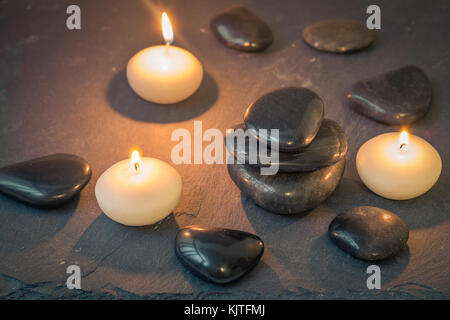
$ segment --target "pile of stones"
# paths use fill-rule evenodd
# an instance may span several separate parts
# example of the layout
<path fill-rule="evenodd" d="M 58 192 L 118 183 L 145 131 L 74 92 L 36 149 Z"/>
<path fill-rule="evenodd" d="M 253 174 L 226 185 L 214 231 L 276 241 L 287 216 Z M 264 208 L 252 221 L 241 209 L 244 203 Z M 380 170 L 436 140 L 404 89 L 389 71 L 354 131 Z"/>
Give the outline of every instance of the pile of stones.
<path fill-rule="evenodd" d="M 288 87 L 271 92 L 258 99 L 249 106 L 244 117 L 244 123 L 233 128 L 246 130 L 247 138 L 244 143 L 239 143 L 238 139 L 234 139 L 236 131 L 231 130 L 227 132 L 226 142 L 227 148 L 236 160 L 227 165 L 228 171 L 231 178 L 244 195 L 252 199 L 260 206 L 267 210 L 281 214 L 293 214 L 303 212 L 314 208 L 327 199 L 334 191 L 343 175 L 348 144 L 345 133 L 335 121 L 328 119 L 324 119 L 324 104 L 321 98 L 315 93 L 308 89 L 299 87 Z M 250 154 L 250 145 L 253 138 L 257 141 L 259 148 L 261 145 L 270 147 L 267 158 L 263 159 L 260 152 L 256 153 L 256 161 L 251 161 L 255 156 Z M 269 166 L 278 166 L 278 173 L 270 175 L 262 174 L 261 169 Z M 278 135 L 271 134 L 271 129 L 278 129 Z M 273 152 L 278 152 L 279 157 L 271 157 Z"/>

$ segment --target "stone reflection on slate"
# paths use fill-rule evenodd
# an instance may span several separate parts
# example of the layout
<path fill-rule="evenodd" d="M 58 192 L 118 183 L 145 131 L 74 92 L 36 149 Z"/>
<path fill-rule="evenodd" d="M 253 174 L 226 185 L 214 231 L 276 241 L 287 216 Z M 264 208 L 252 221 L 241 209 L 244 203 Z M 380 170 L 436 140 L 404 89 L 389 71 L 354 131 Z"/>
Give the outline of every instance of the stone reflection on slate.
<path fill-rule="evenodd" d="M 228 164 L 227 166 L 230 177 L 240 190 L 247 196 L 254 200 L 256 204 L 267 210 L 277 213 L 284 214 L 293 214 L 303 212 L 314 208 L 327 199 L 333 192 L 337 186 L 343 174 L 345 166 L 345 157 L 332 165 L 315 171 L 300 173 L 279 173 L 275 175 L 260 175 L 260 169 L 240 164 Z"/>
<path fill-rule="evenodd" d="M 91 176 L 91 169 L 89 164 L 83 159 L 75 155 L 67 154 L 55 154 L 0 168 L 0 192 L 34 207 L 43 208 L 53 208 L 62 205 L 77 195 L 85 186 L 88 182 Z"/>
<path fill-rule="evenodd" d="M 344 132 L 336 122 L 325 118 L 315 138 L 310 145 L 298 152 L 279 152 L 279 157 L 278 161 L 271 159 L 271 150 L 257 154 L 257 163 L 250 163 L 249 150 L 249 143 L 251 143 L 249 139 L 245 139 L 245 144 L 240 144 L 236 138 L 232 139 L 233 131 L 227 132 L 227 136 L 231 139 L 225 139 L 227 149 L 233 154 L 236 159 L 242 159 L 242 163 L 256 167 L 263 167 L 271 165 L 279 165 L 279 172 L 304 172 L 316 170 L 333 164 L 343 158 L 347 152 L 348 144 L 347 138 Z M 239 129 L 246 130 L 244 123 L 233 127 L 234 130 Z M 257 145 L 259 141 L 255 141 Z"/>
<path fill-rule="evenodd" d="M 384 259 L 396 254 L 405 246 L 409 236 L 409 230 L 407 225 L 400 217 L 389 211 L 374 207 L 366 206 L 352 208 L 340 214 L 331 222 L 328 232 L 330 237 L 335 244 L 343 250 L 360 259 L 369 260 L 379 260 Z"/>
<path fill-rule="evenodd" d="M 253 52 L 262 51 L 271 45 L 273 41 L 273 34 L 269 27 L 257 16 L 251 11 L 245 7 L 237 6 L 226 10 L 214 17 L 210 24 L 212 30 L 219 40 L 229 47 L 242 51 Z"/>
<path fill-rule="evenodd" d="M 298 151 L 310 144 L 315 137 L 322 123 L 324 112 L 324 106 L 323 102 L 319 96 L 309 89 L 298 87 L 289 87 L 287 88 L 279 89 L 264 95 L 251 104 L 248 108 L 244 116 L 244 121 L 247 129 L 268 129 L 266 137 L 262 136 L 258 136 L 259 139 L 275 142 L 270 134 L 270 129 L 279 129 L 279 138 L 278 142 L 280 151 L 293 152 Z"/>
<path fill-rule="evenodd" d="M 313 23 L 305 28 L 302 34 L 304 41 L 314 48 L 323 51 L 338 53 L 342 53 L 354 51 L 362 49 L 370 45 L 374 39 L 374 32 L 368 29 L 365 23 L 356 20 L 336 19 L 332 19 L 330 20 L 325 20 Z"/>
<path fill-rule="evenodd" d="M 197 276 L 207 281 L 218 284 L 225 284 L 236 280 L 250 271 L 260 260 L 264 251 L 264 245 L 262 240 L 257 236 L 246 232 L 235 230 L 211 227 L 191 226 L 179 230 L 175 242 L 175 251 L 177 256 L 185 267 Z"/>
<path fill-rule="evenodd" d="M 367 80 L 360 81 L 354 84 L 347 96 L 350 105 L 358 112 L 378 121 L 388 124 L 396 125 L 412 123 L 422 117 L 429 110 L 432 97 L 432 91 L 431 84 L 426 74 L 419 68 L 415 66 L 408 66 L 394 70 L 385 74 L 379 75 Z"/>

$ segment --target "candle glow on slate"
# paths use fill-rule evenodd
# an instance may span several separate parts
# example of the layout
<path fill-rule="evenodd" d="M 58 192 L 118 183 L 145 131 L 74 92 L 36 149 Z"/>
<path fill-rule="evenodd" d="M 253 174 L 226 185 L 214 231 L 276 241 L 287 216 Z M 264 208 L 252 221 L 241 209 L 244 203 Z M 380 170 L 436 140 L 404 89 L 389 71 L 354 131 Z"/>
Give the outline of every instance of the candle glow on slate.
<path fill-rule="evenodd" d="M 409 135 L 405 130 L 400 133 L 396 132 L 382 134 L 364 143 L 359 150 L 356 157 L 356 165 L 359 176 L 366 186 L 375 193 L 386 198 L 396 200 L 404 200 L 417 197 L 428 191 L 436 182 L 440 175 L 442 167 L 442 161 L 439 154 L 433 146 L 423 139 L 413 135 Z"/>
<path fill-rule="evenodd" d="M 180 176 L 174 168 L 165 162 L 154 158 L 142 158 L 137 150 L 133 150 L 130 158 L 117 163 L 105 171 L 98 180 L 95 187 L 95 193 L 99 206 L 108 217 L 115 221 L 128 226 L 140 226 L 153 224 L 161 220 L 171 213 L 177 206 L 181 197 L 182 185 L 182 181 Z"/>
<path fill-rule="evenodd" d="M 172 45 L 174 35 L 171 23 L 165 11 L 162 15 L 162 34 L 166 45 L 153 46 L 142 50 L 133 56 L 128 63 L 126 72 L 128 81 L 132 89 L 142 98 L 148 101 L 163 104 L 170 104 L 179 102 L 186 99 L 192 95 L 199 87 L 203 78 L 203 70 L 202 66 L 196 57 L 186 50 Z"/>

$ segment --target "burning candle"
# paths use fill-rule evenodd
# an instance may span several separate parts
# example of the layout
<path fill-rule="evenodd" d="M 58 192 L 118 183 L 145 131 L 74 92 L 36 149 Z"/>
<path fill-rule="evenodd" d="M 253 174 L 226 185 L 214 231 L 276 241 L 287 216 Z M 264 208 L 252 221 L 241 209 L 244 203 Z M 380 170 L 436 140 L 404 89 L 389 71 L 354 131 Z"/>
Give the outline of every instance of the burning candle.
<path fill-rule="evenodd" d="M 373 138 L 362 145 L 357 154 L 356 159 L 356 165 L 358 173 L 361 179 L 366 186 L 375 193 L 385 198 L 397 200 L 404 200 L 417 197 L 428 191 L 436 182 L 440 175 L 442 167 L 442 162 L 439 154 L 433 146 L 423 139 L 403 131 L 402 133 L 395 132 L 382 134 Z"/>
<path fill-rule="evenodd" d="M 133 151 L 131 158 L 118 162 L 103 173 L 98 180 L 95 187 L 95 193 L 99 206 L 108 217 L 115 221 L 128 226 L 140 226 L 153 224 L 163 219 L 171 213 L 177 206 L 181 197 L 182 181 L 178 172 L 171 166 L 165 162 L 154 158 L 140 157 L 139 152 Z"/>
<path fill-rule="evenodd" d="M 194 93 L 200 86 L 203 76 L 203 70 L 202 66 L 196 57 L 186 50 L 172 45 L 174 37 L 170 21 L 166 13 L 162 13 L 162 28 L 165 45 L 153 46 L 142 50 L 133 56 L 128 63 L 127 68 L 127 79 L 132 89 L 142 98 L 151 102 L 163 104 L 172 104 L 186 99 Z"/>

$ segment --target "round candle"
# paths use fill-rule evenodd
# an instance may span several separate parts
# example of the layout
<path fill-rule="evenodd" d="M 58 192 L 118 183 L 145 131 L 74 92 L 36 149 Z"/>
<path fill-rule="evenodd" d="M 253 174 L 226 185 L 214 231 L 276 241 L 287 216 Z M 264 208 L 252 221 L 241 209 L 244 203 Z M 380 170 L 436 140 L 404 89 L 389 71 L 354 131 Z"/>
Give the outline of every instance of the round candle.
<path fill-rule="evenodd" d="M 366 186 L 375 193 L 385 198 L 397 200 L 404 200 L 417 197 L 428 191 L 436 182 L 440 175 L 442 167 L 442 162 L 439 154 L 433 146 L 423 139 L 417 136 L 409 135 L 404 131 L 401 133 L 395 132 L 382 134 L 373 138 L 362 145 L 357 154 L 356 159 L 356 168 L 361 179 Z"/>
<path fill-rule="evenodd" d="M 196 57 L 185 49 L 170 45 L 173 41 L 173 33 L 170 22 L 166 14 L 163 13 L 162 25 L 163 27 L 163 34 L 166 44 L 162 45 L 154 46 L 144 49 L 133 56 L 128 63 L 126 72 L 128 81 L 132 89 L 142 98 L 149 101 L 162 104 L 172 104 L 186 99 L 194 93 L 200 86 L 203 76 L 203 70 L 202 66 Z"/>
<path fill-rule="evenodd" d="M 115 221 L 128 226 L 140 226 L 153 224 L 161 220 L 170 214 L 177 206 L 181 197 L 182 183 L 181 177 L 175 169 L 165 162 L 154 158 L 140 158 L 139 153 L 134 151 L 131 158 L 117 163 L 105 171 L 98 180 L 95 187 L 95 193 L 99 206 L 108 217 Z"/>

